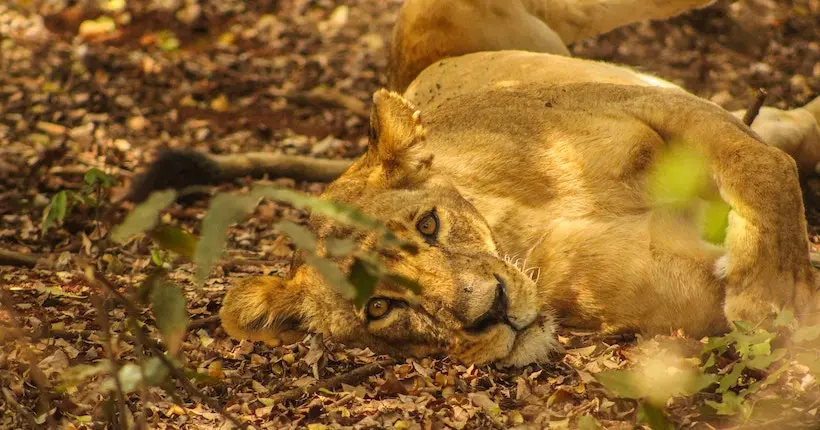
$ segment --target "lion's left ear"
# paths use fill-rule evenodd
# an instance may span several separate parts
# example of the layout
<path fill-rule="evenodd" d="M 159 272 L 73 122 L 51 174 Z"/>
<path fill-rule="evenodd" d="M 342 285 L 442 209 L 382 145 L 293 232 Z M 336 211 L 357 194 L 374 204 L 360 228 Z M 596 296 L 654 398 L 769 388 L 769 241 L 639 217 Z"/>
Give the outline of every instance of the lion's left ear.
<path fill-rule="evenodd" d="M 423 173 L 432 163 L 432 155 L 421 154 L 420 148 L 426 133 L 422 123 L 421 112 L 399 94 L 382 89 L 374 93 L 371 114 L 368 156 L 369 164 L 375 168 L 371 178 L 375 180 L 384 181 L 390 186 L 401 186 L 420 180 Z"/>

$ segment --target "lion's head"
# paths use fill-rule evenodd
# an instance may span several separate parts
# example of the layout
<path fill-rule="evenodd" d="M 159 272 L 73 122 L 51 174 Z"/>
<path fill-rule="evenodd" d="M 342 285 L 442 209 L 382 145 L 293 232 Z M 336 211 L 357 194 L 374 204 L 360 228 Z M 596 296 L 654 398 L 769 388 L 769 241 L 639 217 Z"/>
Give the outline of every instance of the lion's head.
<path fill-rule="evenodd" d="M 445 177 L 436 174 L 433 142 L 426 142 L 419 112 L 400 96 L 381 90 L 375 95 L 371 123 L 370 147 L 367 153 L 326 190 L 325 198 L 349 204 L 379 219 L 401 239 L 416 246 L 406 250 L 392 249 L 380 251 L 384 265 L 393 272 L 415 281 L 424 288 L 419 295 L 402 286 L 380 281 L 366 305 L 358 307 L 327 283 L 315 268 L 307 264 L 300 265 L 289 280 L 271 276 L 251 278 L 232 288 L 226 296 L 221 314 L 225 330 L 234 337 L 271 341 L 277 339 L 292 340 L 308 331 L 323 333 L 349 345 L 366 346 L 378 351 L 397 355 L 422 356 L 446 354 L 467 363 L 503 362 L 516 366 L 546 360 L 557 348 L 553 320 L 537 290 L 535 282 L 501 255 L 488 223 Z M 375 234 L 357 234 L 313 216 L 311 226 L 322 241 L 334 236 L 354 238 L 365 249 L 375 243 Z"/>

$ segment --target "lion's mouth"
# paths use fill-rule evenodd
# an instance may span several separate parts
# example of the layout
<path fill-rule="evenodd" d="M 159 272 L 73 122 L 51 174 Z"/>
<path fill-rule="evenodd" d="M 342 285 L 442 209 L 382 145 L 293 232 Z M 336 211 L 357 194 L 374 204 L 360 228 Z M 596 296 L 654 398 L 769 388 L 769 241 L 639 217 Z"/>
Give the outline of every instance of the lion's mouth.
<path fill-rule="evenodd" d="M 527 325 L 521 324 L 516 325 L 510 317 L 508 313 L 510 304 L 506 289 L 507 289 L 506 283 L 499 275 L 493 275 L 497 281 L 497 287 L 495 293 L 495 297 L 491 306 L 488 310 L 471 324 L 464 327 L 465 331 L 474 335 L 478 335 L 485 332 L 492 327 L 503 324 L 509 327 L 516 332 L 525 329 Z"/>

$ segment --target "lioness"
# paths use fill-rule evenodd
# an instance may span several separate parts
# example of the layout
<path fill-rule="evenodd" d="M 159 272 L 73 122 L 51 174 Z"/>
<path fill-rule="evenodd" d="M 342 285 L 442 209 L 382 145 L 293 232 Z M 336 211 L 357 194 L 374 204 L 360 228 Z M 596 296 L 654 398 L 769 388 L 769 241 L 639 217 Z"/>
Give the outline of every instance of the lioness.
<path fill-rule="evenodd" d="M 198 160 L 222 177 L 271 171 L 318 179 L 338 177 L 325 191 L 324 198 L 353 205 L 386 223 L 400 238 L 417 245 L 417 251 L 384 252 L 385 263 L 392 271 L 419 282 L 425 289 L 418 295 L 391 283 L 381 283 L 363 309 L 353 306 L 307 263 L 294 268 L 289 279 L 271 276 L 252 277 L 228 290 L 221 312 L 223 327 L 234 338 L 274 341 L 317 331 L 346 343 L 397 355 L 447 354 L 466 363 L 499 362 L 515 366 L 544 361 L 557 349 L 555 324 L 612 332 L 666 333 L 677 328 L 695 337 L 727 330 L 730 320 L 760 321 L 783 308 L 805 313 L 816 299 L 798 171 L 813 172 L 820 158 L 820 99 L 794 112 L 766 108 L 751 131 L 736 116 L 663 80 L 606 63 L 570 58 L 565 44 L 642 19 L 668 17 L 706 2 L 699 0 L 407 0 L 396 22 L 389 73 L 391 91 L 379 90 L 373 97 L 369 151 L 350 166 L 327 161 L 315 172 L 309 160 L 257 154 L 197 158 L 191 154 L 175 154 L 182 161 Z M 658 206 L 651 199 L 648 180 L 656 159 L 681 146 L 706 158 L 709 171 L 700 199 L 725 201 L 731 208 L 724 242 L 717 246 L 700 239 L 698 208 Z M 356 235 L 314 215 L 309 222 L 320 238 L 352 236 L 365 248 L 374 241 L 370 235 Z"/>

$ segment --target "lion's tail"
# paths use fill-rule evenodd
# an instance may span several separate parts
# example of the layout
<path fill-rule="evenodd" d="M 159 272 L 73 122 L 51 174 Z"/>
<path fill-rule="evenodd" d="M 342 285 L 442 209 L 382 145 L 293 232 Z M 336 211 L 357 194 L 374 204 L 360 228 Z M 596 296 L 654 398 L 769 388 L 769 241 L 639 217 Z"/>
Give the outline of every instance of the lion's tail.
<path fill-rule="evenodd" d="M 160 153 L 147 170 L 134 181 L 126 199 L 135 202 L 142 202 L 154 191 L 169 189 L 181 190 L 192 187 L 216 184 L 247 176 L 256 177 L 267 175 L 271 177 L 284 177 L 315 182 L 330 182 L 339 177 L 353 162 L 348 160 L 333 160 L 266 152 L 252 152 L 239 154 L 215 155 L 193 150 L 165 150 Z"/>

